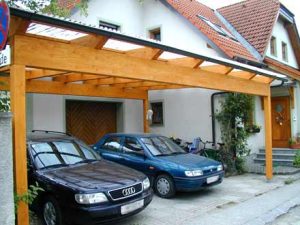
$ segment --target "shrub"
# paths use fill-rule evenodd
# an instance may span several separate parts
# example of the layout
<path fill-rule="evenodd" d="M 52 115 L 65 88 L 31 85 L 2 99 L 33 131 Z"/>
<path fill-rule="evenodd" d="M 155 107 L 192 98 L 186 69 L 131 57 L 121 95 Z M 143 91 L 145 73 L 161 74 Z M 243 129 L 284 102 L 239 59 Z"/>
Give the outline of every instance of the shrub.
<path fill-rule="evenodd" d="M 295 167 L 300 168 L 300 150 L 298 151 L 297 152 L 294 159 L 293 164 Z"/>

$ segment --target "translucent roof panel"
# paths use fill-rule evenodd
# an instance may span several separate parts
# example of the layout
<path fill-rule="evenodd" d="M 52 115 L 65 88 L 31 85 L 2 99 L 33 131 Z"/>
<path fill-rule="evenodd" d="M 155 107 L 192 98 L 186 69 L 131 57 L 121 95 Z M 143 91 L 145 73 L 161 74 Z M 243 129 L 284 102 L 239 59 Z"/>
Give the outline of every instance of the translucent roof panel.
<path fill-rule="evenodd" d="M 133 50 L 141 48 L 144 48 L 144 46 L 139 45 L 126 42 L 120 41 L 114 39 L 110 39 L 105 43 L 104 48 L 109 49 L 111 49 L 121 51 L 126 51 Z"/>
<path fill-rule="evenodd" d="M 184 58 L 186 56 L 182 55 L 169 52 L 164 52 L 160 55 L 159 59 L 169 60 L 172 59 Z"/>
<path fill-rule="evenodd" d="M 56 27 L 54 27 L 42 24 L 35 23 L 31 23 L 28 28 L 26 32 L 26 33 L 43 36 L 53 38 L 69 41 L 82 37 L 87 35 L 87 34 L 79 32 L 69 30 Z"/>

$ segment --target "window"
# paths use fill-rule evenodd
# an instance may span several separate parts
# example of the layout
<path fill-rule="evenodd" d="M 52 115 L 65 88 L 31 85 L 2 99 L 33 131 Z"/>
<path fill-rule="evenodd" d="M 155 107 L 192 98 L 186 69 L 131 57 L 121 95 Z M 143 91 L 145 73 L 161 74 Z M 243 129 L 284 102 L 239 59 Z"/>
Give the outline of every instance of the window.
<path fill-rule="evenodd" d="M 163 102 L 153 102 L 149 105 L 151 105 L 151 108 L 153 112 L 152 119 L 152 125 L 163 125 Z"/>
<path fill-rule="evenodd" d="M 150 38 L 156 40 L 161 41 L 161 33 L 160 28 L 157 28 L 149 31 Z"/>
<path fill-rule="evenodd" d="M 130 153 L 144 155 L 144 151 L 143 148 L 136 138 L 132 138 L 126 137 L 124 142 L 123 151 L 126 153 Z"/>
<path fill-rule="evenodd" d="M 121 150 L 120 149 L 121 144 L 120 146 L 121 138 L 119 137 L 111 137 L 107 139 L 103 145 L 102 148 L 108 150 L 117 151 Z"/>
<path fill-rule="evenodd" d="M 99 27 L 103 29 L 104 28 L 109 29 L 114 31 L 118 31 L 120 30 L 120 26 L 112 23 L 110 23 L 103 21 L 100 20 L 99 23 Z"/>
<path fill-rule="evenodd" d="M 218 25 L 213 23 L 206 18 L 200 15 L 197 15 L 199 19 L 200 18 L 203 21 L 219 34 L 229 38 L 233 40 L 237 41 L 235 37 L 232 34 L 222 27 Z"/>
<path fill-rule="evenodd" d="M 270 45 L 271 55 L 276 56 L 277 56 L 276 40 L 276 37 L 272 36 L 271 39 Z"/>
<path fill-rule="evenodd" d="M 282 59 L 287 62 L 288 60 L 288 59 L 287 44 L 283 42 L 282 43 Z"/>

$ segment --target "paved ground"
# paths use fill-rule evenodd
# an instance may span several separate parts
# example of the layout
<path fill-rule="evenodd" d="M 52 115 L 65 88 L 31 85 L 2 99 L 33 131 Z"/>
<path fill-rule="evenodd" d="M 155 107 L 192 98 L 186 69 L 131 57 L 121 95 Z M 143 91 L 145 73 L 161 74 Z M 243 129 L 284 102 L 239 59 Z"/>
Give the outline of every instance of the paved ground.
<path fill-rule="evenodd" d="M 300 184 L 299 175 L 287 176 L 276 176 L 271 182 L 267 182 L 263 175 L 246 174 L 244 175 L 226 178 L 222 184 L 205 190 L 194 193 L 178 193 L 174 199 L 162 199 L 155 196 L 151 204 L 142 212 L 137 215 L 119 223 L 113 223 L 116 225 L 205 225 L 211 224 L 218 225 L 259 225 L 269 223 L 273 221 L 279 216 L 288 212 L 290 208 L 300 203 Z M 285 224 L 289 223 L 279 223 L 284 216 L 281 217 L 276 225 Z"/>
<path fill-rule="evenodd" d="M 180 193 L 175 198 L 168 200 L 155 197 L 152 203 L 141 213 L 125 221 L 118 223 L 118 225 L 182 225 L 206 225 L 210 224 L 219 225 L 231 225 L 240 224 L 255 225 L 265 224 L 272 221 L 278 216 L 287 210 L 291 204 L 286 203 L 290 198 L 290 196 L 286 196 L 286 192 L 299 197 L 300 181 L 293 181 L 295 177 L 277 176 L 270 182 L 266 182 L 264 176 L 247 174 L 240 176 L 232 177 L 225 179 L 224 183 L 206 190 L 195 193 Z M 288 185 L 284 184 L 286 180 L 293 183 Z M 287 188 L 293 190 L 284 190 Z M 281 204 L 284 208 L 280 208 Z M 279 207 L 279 211 L 276 210 Z"/>
<path fill-rule="evenodd" d="M 300 225 L 300 206 L 299 206 L 292 209 L 286 214 L 277 218 L 276 220 L 269 224 L 267 225 Z"/>

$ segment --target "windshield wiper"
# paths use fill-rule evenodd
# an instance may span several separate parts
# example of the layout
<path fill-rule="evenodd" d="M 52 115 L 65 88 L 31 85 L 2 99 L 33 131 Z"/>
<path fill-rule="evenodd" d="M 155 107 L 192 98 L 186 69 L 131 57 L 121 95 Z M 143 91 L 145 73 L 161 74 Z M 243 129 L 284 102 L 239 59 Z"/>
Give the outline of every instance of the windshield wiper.
<path fill-rule="evenodd" d="M 182 154 L 186 154 L 186 152 L 174 152 L 169 155 L 177 155 Z"/>
<path fill-rule="evenodd" d="M 98 159 L 86 159 L 79 161 L 73 164 L 79 164 L 86 163 L 90 163 L 96 161 L 98 161 Z"/>
<path fill-rule="evenodd" d="M 54 164 L 56 165 L 52 165 L 46 166 L 40 169 L 42 169 L 57 168 L 62 167 L 68 167 L 71 165 L 67 164 Z"/>

